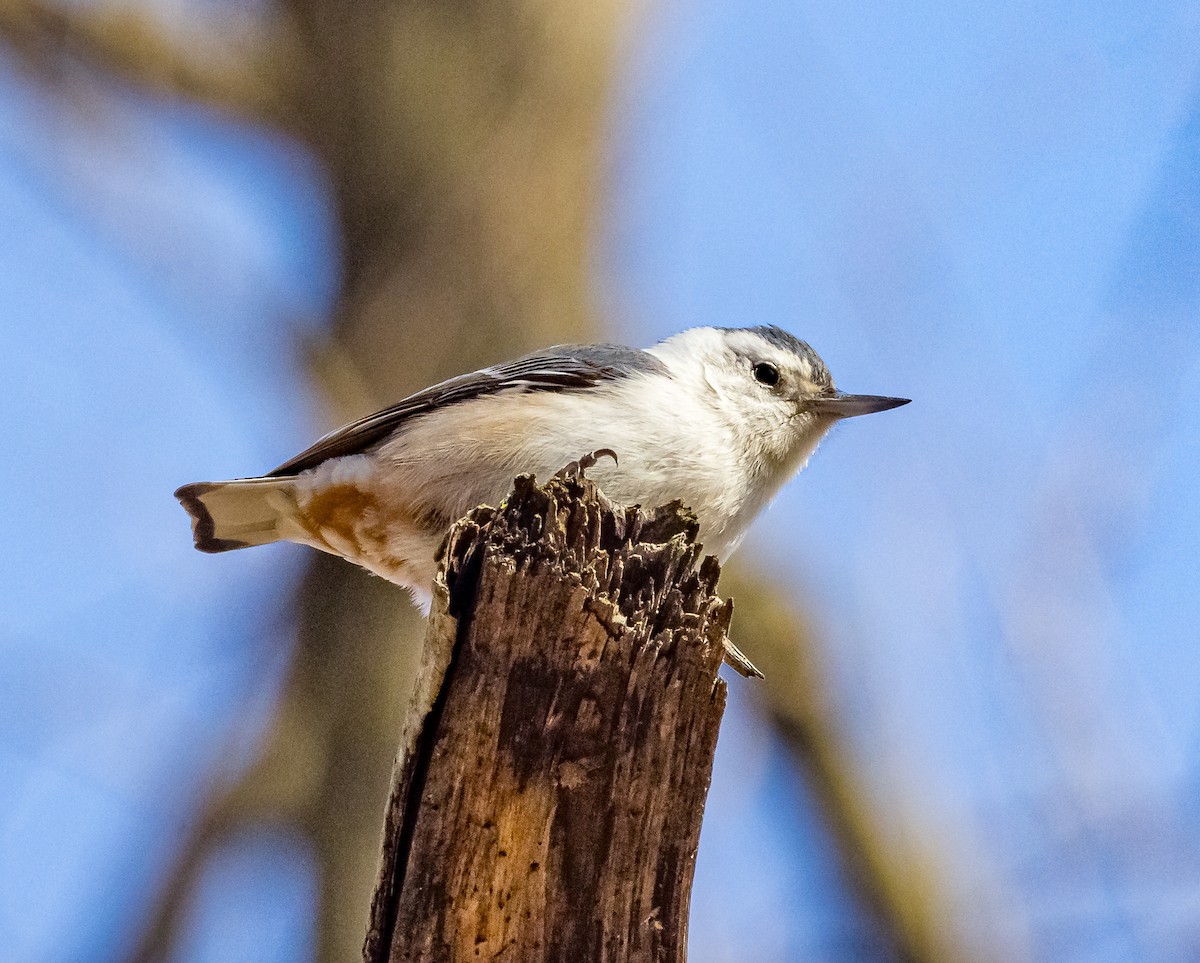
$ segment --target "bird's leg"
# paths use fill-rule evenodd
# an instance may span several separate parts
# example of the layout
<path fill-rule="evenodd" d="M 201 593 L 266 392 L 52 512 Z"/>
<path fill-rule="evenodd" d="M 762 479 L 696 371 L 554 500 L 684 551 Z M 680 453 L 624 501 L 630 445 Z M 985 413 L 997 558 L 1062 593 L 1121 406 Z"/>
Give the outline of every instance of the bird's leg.
<path fill-rule="evenodd" d="M 567 464 L 555 474 L 555 478 L 573 478 L 582 479 L 585 471 L 594 466 L 601 457 L 610 457 L 615 464 L 619 464 L 617 454 L 610 448 L 602 448 L 584 454 L 578 459 Z"/>

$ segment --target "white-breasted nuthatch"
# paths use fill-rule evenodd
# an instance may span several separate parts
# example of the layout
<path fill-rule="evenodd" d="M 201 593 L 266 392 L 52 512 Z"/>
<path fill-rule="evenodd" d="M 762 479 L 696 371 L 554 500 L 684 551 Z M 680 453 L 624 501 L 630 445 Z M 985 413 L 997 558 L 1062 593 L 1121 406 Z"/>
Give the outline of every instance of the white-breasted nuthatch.
<path fill-rule="evenodd" d="M 592 478 L 614 502 L 653 506 L 678 498 L 697 515 L 704 552 L 725 559 L 736 547 L 750 522 L 788 479 L 800 470 L 835 421 L 904 405 L 908 399 L 842 393 L 836 390 L 826 365 L 807 343 L 774 326 L 726 329 L 706 327 L 687 330 L 645 350 L 607 344 L 558 346 L 440 383 L 323 437 L 315 445 L 263 477 L 185 485 L 174 493 L 192 517 L 195 546 L 203 552 L 220 552 L 286 539 L 344 557 L 409 590 L 427 607 L 438 547 L 451 524 L 479 504 L 500 502 L 520 472 L 546 478 L 587 453 L 618 453 L 611 461 L 592 462 Z"/>

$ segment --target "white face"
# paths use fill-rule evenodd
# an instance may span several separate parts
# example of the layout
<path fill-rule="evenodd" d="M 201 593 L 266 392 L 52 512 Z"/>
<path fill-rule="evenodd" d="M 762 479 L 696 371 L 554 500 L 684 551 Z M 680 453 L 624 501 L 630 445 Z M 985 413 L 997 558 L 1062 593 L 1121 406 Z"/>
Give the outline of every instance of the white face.
<path fill-rule="evenodd" d="M 696 328 L 684 332 L 651 350 L 668 362 L 674 376 L 692 380 L 699 397 L 709 399 L 749 452 L 766 462 L 794 468 L 792 462 L 805 459 L 836 419 L 811 411 L 805 403 L 813 399 L 831 397 L 836 391 L 826 366 L 810 347 L 777 330 Z"/>

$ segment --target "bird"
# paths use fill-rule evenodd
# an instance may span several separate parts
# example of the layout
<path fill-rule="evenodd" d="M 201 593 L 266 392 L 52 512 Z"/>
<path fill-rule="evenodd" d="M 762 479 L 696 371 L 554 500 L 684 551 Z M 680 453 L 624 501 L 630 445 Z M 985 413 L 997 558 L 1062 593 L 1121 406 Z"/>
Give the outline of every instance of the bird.
<path fill-rule="evenodd" d="M 195 548 L 212 554 L 280 541 L 297 542 L 344 558 L 408 590 L 424 612 L 430 606 L 438 548 L 452 524 L 480 504 L 500 504 L 518 473 L 545 478 L 564 470 L 589 468 L 592 480 L 617 504 L 657 505 L 678 499 L 696 515 L 703 551 L 724 561 L 735 550 L 753 519 L 806 463 L 828 431 L 842 419 L 899 407 L 911 399 L 845 393 L 837 389 L 826 365 L 809 344 L 776 325 L 689 328 L 643 350 L 614 344 L 559 345 L 446 380 L 328 434 L 265 476 L 182 485 L 174 494 L 191 517 Z"/>

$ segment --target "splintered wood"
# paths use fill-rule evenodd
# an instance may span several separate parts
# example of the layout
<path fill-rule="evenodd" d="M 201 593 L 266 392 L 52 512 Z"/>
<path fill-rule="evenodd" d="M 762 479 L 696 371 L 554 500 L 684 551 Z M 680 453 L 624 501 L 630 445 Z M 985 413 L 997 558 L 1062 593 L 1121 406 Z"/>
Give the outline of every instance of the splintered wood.
<path fill-rule="evenodd" d="M 444 547 L 420 680 L 410 709 L 385 820 L 383 861 L 364 952 L 367 963 L 496 960 L 576 963 L 686 960 L 688 907 L 701 821 L 725 694 L 719 674 L 732 607 L 714 594 L 719 570 L 714 558 L 699 562 L 695 520 L 676 503 L 648 511 L 611 506 L 590 481 L 553 479 L 543 487 L 524 475 L 499 509 L 479 508 L 454 526 Z"/>

